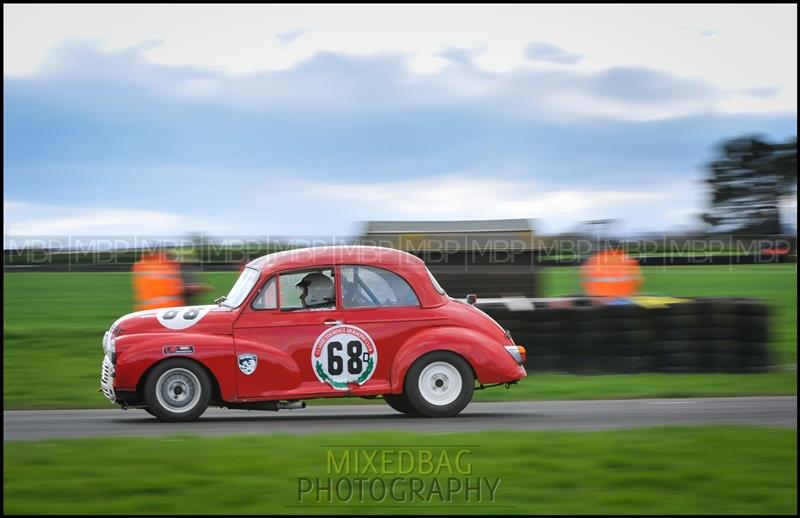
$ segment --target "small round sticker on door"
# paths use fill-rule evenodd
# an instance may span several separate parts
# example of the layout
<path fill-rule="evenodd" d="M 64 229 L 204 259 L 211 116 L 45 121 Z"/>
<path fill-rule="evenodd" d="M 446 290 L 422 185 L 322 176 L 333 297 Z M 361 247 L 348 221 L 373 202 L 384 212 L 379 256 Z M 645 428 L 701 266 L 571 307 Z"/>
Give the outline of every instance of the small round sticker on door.
<path fill-rule="evenodd" d="M 311 354 L 312 367 L 319 380 L 339 390 L 346 390 L 350 384 L 361 385 L 370 379 L 377 366 L 377 349 L 372 339 L 363 329 L 350 325 L 340 325 L 326 330 L 316 340 Z"/>

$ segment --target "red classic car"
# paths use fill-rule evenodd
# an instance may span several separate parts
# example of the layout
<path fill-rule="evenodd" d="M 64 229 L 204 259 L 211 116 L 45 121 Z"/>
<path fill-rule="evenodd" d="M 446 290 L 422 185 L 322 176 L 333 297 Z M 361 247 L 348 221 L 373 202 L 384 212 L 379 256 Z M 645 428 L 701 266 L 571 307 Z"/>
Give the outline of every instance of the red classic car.
<path fill-rule="evenodd" d="M 525 352 L 494 320 L 470 304 L 448 297 L 420 259 L 405 252 L 379 247 L 333 246 L 289 250 L 260 257 L 246 266 L 227 296 L 216 299 L 215 304 L 141 311 L 119 318 L 104 335 L 101 389 L 107 398 L 125 408 L 142 408 L 164 421 L 187 421 L 197 419 L 210 404 L 228 408 L 264 410 L 305 407 L 304 399 L 340 397 L 383 398 L 393 409 L 411 415 L 434 417 L 457 415 L 470 401 L 475 388 L 514 383 L 525 376 Z"/>

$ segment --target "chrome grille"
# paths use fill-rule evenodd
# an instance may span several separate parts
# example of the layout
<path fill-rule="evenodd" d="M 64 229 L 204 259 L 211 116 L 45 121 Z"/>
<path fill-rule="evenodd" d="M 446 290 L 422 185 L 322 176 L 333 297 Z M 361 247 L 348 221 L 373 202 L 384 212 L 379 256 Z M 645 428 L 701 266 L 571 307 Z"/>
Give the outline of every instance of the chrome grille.
<path fill-rule="evenodd" d="M 115 373 L 115 369 L 108 356 L 104 356 L 101 369 L 101 389 L 106 398 L 113 403 L 116 401 L 115 391 L 113 385 Z"/>

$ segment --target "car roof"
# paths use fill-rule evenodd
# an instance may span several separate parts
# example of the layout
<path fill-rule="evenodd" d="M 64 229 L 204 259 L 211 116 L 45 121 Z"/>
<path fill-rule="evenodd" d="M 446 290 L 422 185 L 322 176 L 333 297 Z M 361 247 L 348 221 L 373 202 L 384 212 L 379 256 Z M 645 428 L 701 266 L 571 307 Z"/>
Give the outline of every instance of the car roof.
<path fill-rule="evenodd" d="M 387 269 L 398 274 L 410 283 L 424 307 L 438 306 L 445 302 L 446 298 L 437 292 L 429 278 L 427 268 L 421 259 L 404 251 L 384 247 L 353 245 L 338 245 L 291 249 L 262 256 L 250 262 L 246 266 L 269 274 L 283 270 L 310 268 L 321 266 L 347 264 L 372 266 Z"/>
<path fill-rule="evenodd" d="M 340 245 L 336 246 L 326 246 L 291 249 L 262 256 L 250 262 L 247 266 L 261 271 L 277 269 L 336 264 L 368 264 L 378 266 L 390 266 L 393 270 L 414 267 L 424 266 L 424 262 L 412 254 L 394 249 L 384 247 L 353 245 L 354 246 Z"/>

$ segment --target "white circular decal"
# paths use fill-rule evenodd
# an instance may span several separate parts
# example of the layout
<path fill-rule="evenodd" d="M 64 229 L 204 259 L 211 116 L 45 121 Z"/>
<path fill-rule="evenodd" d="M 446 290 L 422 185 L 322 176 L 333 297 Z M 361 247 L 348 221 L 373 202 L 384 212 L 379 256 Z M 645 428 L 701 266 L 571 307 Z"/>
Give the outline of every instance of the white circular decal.
<path fill-rule="evenodd" d="M 317 339 L 312 350 L 311 360 L 313 370 L 320 381 L 330 384 L 334 388 L 340 390 L 346 390 L 350 384 L 361 385 L 370 379 L 377 366 L 377 349 L 373 340 L 365 331 L 357 327 L 344 324 L 327 329 Z"/>
<path fill-rule="evenodd" d="M 189 328 L 201 320 L 210 310 L 217 306 L 211 305 L 204 306 L 192 306 L 171 308 L 167 308 L 159 310 L 156 315 L 158 320 L 163 326 L 173 330 L 181 330 Z"/>

